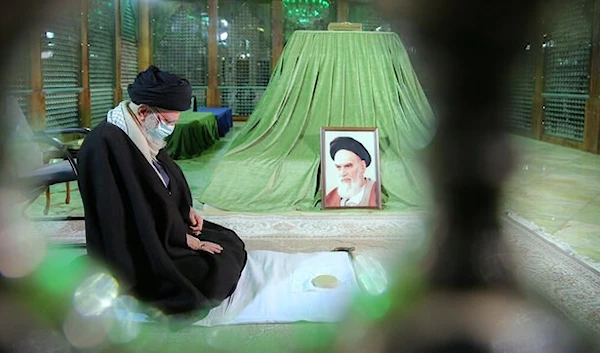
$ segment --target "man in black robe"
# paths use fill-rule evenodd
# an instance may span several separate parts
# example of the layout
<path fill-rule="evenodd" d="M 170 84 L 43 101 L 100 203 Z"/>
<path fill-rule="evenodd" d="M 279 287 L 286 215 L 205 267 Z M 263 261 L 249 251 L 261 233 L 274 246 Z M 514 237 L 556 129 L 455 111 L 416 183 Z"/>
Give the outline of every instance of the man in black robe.
<path fill-rule="evenodd" d="M 189 109 L 191 100 L 191 86 L 186 80 L 152 66 L 139 74 L 127 90 L 132 101 L 124 101 L 108 112 L 107 119 L 96 126 L 86 138 L 79 151 L 79 186 L 84 205 L 87 249 L 90 256 L 109 268 L 119 281 L 122 290 L 168 314 L 205 311 L 217 305 L 234 291 L 246 262 L 245 244 L 233 231 L 202 219 L 192 205 L 191 193 L 183 173 L 166 152 L 164 138 L 172 132 L 181 111 Z"/>

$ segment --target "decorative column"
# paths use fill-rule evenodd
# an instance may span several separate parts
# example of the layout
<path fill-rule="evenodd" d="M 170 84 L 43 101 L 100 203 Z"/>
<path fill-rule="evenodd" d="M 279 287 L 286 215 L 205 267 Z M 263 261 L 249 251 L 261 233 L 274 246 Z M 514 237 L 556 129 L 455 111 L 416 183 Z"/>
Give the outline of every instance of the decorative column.
<path fill-rule="evenodd" d="M 89 54 L 88 31 L 88 0 L 81 0 L 80 2 L 81 34 L 81 74 L 80 79 L 82 90 L 79 94 L 78 100 L 79 106 L 78 105 L 79 117 L 79 125 L 83 127 L 91 127 L 91 102 L 89 72 Z"/>
<path fill-rule="evenodd" d="M 347 0 L 340 0 L 337 5 L 337 22 L 348 22 L 349 20 L 349 5 Z"/>
<path fill-rule="evenodd" d="M 218 45 L 217 41 L 218 23 L 218 0 L 208 0 L 209 25 L 208 34 L 208 78 L 207 101 L 207 107 L 220 107 L 220 94 L 218 86 Z"/>
<path fill-rule="evenodd" d="M 542 46 L 547 40 L 540 34 L 535 41 L 531 43 L 535 64 L 535 80 L 533 97 L 532 120 L 532 138 L 539 140 L 541 140 L 543 132 L 543 106 L 544 100 L 542 96 L 544 84 L 544 50 Z"/>
<path fill-rule="evenodd" d="M 123 94 L 121 85 L 122 75 L 121 60 L 122 50 L 121 27 L 121 0 L 113 0 L 113 7 L 115 11 L 115 59 L 114 63 L 115 67 L 115 78 L 113 95 L 114 99 L 113 104 L 114 102 L 115 107 L 122 99 Z"/>
<path fill-rule="evenodd" d="M 30 98 L 30 124 L 33 130 L 39 130 L 44 128 L 46 124 L 45 115 L 45 96 L 43 92 L 43 82 L 41 56 L 41 43 L 40 41 L 41 29 L 36 26 L 32 30 L 29 38 L 31 57 L 30 67 L 31 79 L 31 88 L 32 92 Z"/>
<path fill-rule="evenodd" d="M 272 54 L 271 63 L 272 69 L 274 69 L 282 53 L 284 45 L 284 23 L 283 4 L 282 0 L 272 0 L 272 5 L 271 9 L 272 13 Z"/>
<path fill-rule="evenodd" d="M 583 150 L 596 153 L 600 153 L 600 69 L 600 0 L 596 0 L 595 3 L 593 22 L 592 49 L 591 54 L 591 68 L 589 98 L 586 104 Z"/>
<path fill-rule="evenodd" d="M 138 3 L 139 34 L 138 59 L 138 70 L 141 71 L 146 70 L 152 62 L 151 42 L 150 19 L 150 9 L 149 0 L 139 0 Z"/>

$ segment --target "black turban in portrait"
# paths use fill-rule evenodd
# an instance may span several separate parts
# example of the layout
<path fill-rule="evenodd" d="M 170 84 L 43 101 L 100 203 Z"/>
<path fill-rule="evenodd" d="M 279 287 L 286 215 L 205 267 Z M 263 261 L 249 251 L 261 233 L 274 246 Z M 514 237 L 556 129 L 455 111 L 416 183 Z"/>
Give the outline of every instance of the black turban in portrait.
<path fill-rule="evenodd" d="M 371 162 L 371 157 L 369 153 L 365 147 L 358 141 L 350 137 L 337 137 L 331 141 L 330 146 L 330 155 L 333 160 L 335 155 L 339 150 L 347 150 L 352 152 L 359 156 L 363 160 L 365 161 L 367 168 Z"/>
<path fill-rule="evenodd" d="M 180 111 L 185 111 L 190 109 L 191 105 L 192 87 L 188 81 L 176 75 L 161 70 L 155 66 L 151 65 L 148 69 L 139 73 L 133 83 L 128 86 L 128 93 L 132 102 L 139 105 L 143 104 L 167 110 Z"/>

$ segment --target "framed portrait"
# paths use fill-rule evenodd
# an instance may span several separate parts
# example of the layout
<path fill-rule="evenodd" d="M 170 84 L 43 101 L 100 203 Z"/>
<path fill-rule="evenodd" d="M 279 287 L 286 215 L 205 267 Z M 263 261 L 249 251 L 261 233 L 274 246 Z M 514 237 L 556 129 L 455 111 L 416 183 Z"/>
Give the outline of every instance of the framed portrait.
<path fill-rule="evenodd" d="M 373 208 L 382 209 L 381 193 L 380 162 L 378 129 L 374 127 L 361 128 L 343 127 L 321 127 L 321 163 L 322 209 L 357 208 Z"/>

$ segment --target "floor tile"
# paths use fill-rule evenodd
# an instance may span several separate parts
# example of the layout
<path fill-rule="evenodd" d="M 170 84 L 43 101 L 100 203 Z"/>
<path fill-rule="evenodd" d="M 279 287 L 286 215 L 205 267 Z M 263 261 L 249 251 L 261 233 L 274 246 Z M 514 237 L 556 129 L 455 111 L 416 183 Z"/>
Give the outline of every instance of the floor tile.
<path fill-rule="evenodd" d="M 582 222 L 592 224 L 600 225 L 600 197 L 596 197 L 594 200 L 583 208 L 572 217 L 572 221 Z"/>
<path fill-rule="evenodd" d="M 600 225 L 573 221 L 569 221 L 559 230 L 552 235 L 558 239 L 565 242 L 575 251 L 579 254 L 588 257 L 596 262 L 600 262 Z"/>

